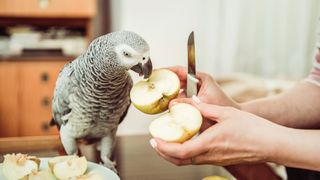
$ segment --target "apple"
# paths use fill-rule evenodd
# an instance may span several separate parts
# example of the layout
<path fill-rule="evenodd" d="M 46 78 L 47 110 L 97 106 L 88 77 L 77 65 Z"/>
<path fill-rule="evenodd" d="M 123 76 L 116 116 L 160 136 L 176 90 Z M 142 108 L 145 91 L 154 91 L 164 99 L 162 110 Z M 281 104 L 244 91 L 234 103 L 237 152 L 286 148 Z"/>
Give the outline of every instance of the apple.
<path fill-rule="evenodd" d="M 50 169 L 43 169 L 45 170 L 41 170 L 36 172 L 35 171 L 30 174 L 29 173 L 28 180 L 55 180 L 55 178 Z"/>
<path fill-rule="evenodd" d="M 79 156 L 73 155 L 67 155 L 63 156 L 57 156 L 49 159 L 48 162 L 48 166 L 53 173 L 54 166 L 58 163 L 64 162 L 70 160 L 71 160 L 78 157 Z"/>
<path fill-rule="evenodd" d="M 202 179 L 203 180 L 229 180 L 227 178 L 219 176 L 208 176 Z"/>
<path fill-rule="evenodd" d="M 26 179 L 29 174 L 33 172 L 38 171 L 40 163 L 40 159 L 37 158 L 33 156 L 29 156 L 25 154 L 19 154 L 8 154 L 4 156 L 3 168 L 3 172 L 4 176 L 8 179 Z"/>
<path fill-rule="evenodd" d="M 90 172 L 85 174 L 77 178 L 77 180 L 103 180 L 103 177 L 97 172 L 92 171 Z"/>
<path fill-rule="evenodd" d="M 48 163 L 49 168 L 50 168 L 55 176 L 60 179 L 66 179 L 71 178 L 78 177 L 82 175 L 86 172 L 87 168 L 87 161 L 85 157 L 80 157 L 73 155 L 69 155 L 71 156 L 61 156 L 55 157 L 49 160 Z"/>
<path fill-rule="evenodd" d="M 159 69 L 153 71 L 150 77 L 146 80 L 139 81 L 138 83 L 134 84 L 133 88 L 131 89 L 130 96 L 133 105 L 139 110 L 147 114 L 157 114 L 163 112 L 168 109 L 169 102 L 173 99 L 179 94 L 180 86 L 180 81 L 177 75 L 173 72 L 169 70 L 165 69 Z"/>
<path fill-rule="evenodd" d="M 191 138 L 196 134 L 197 134 L 200 129 L 202 122 L 202 116 L 198 109 L 193 106 L 189 104 L 183 103 L 178 103 L 170 108 L 169 111 L 153 121 L 149 126 L 149 130 L 152 136 L 159 138 L 168 142 L 176 142 L 181 143 Z"/>

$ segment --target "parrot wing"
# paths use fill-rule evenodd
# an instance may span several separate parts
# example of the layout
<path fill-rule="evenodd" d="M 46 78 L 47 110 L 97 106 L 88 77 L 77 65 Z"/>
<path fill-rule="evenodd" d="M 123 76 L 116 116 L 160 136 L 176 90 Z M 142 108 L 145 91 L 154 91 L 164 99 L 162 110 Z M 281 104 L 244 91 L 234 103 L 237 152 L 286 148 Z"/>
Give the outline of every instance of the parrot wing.
<path fill-rule="evenodd" d="M 121 116 L 119 122 L 119 124 L 124 120 L 128 112 L 131 102 L 131 100 L 129 104 L 128 104 L 126 109 Z"/>
<path fill-rule="evenodd" d="M 121 116 L 119 122 L 119 124 L 124 120 L 127 114 L 131 104 L 131 101 L 129 97 L 129 101 L 127 105 L 126 109 Z M 130 75 L 128 79 L 127 78 L 128 82 L 128 86 L 127 84 L 128 91 L 129 93 L 131 89 L 133 85 L 132 77 L 131 79 Z M 129 94 L 127 95 L 130 96 Z"/>
<path fill-rule="evenodd" d="M 62 70 L 61 70 L 57 79 L 56 85 L 52 101 L 53 119 L 55 124 L 59 126 L 66 123 L 68 119 L 68 115 L 69 115 L 72 109 L 69 106 L 70 102 L 69 98 L 70 96 L 73 92 L 74 88 L 74 84 L 72 80 L 74 79 L 74 74 L 73 61 L 64 66 Z"/>

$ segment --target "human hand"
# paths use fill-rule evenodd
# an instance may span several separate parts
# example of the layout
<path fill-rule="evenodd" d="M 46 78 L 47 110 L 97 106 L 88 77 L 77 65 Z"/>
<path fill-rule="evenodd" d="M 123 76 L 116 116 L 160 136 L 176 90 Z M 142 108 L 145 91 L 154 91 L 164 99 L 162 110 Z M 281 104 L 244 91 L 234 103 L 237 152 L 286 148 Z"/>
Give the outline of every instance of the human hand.
<path fill-rule="evenodd" d="M 202 102 L 210 104 L 214 104 L 224 106 L 231 106 L 240 109 L 240 106 L 223 92 L 222 90 L 213 78 L 213 77 L 208 74 L 201 72 L 198 71 L 196 76 L 199 80 L 198 87 L 198 91 L 199 89 L 197 96 Z M 177 74 L 180 80 L 181 88 L 182 89 L 186 89 L 187 73 L 186 68 L 185 68 L 181 66 L 176 66 L 174 67 L 170 67 L 166 68 Z M 201 132 L 206 129 L 213 125 L 216 122 L 204 118 L 204 120 L 201 128 L 200 131 Z M 184 90 L 179 96 L 178 98 L 171 101 L 169 106 L 171 106 L 175 103 L 181 102 L 181 98 L 185 98 L 186 96 L 184 92 Z"/>
<path fill-rule="evenodd" d="M 202 102 L 206 103 L 219 105 L 226 106 L 230 106 L 238 108 L 240 107 L 230 98 L 224 93 L 214 79 L 208 74 L 201 72 L 198 71 L 195 77 L 199 79 L 198 87 L 198 91 L 199 89 L 197 96 Z M 173 66 L 175 67 L 170 67 L 166 68 L 177 74 L 180 80 L 181 88 L 182 89 L 186 89 L 187 73 L 186 68 L 185 68 L 181 66 Z M 181 98 L 186 97 L 184 93 L 179 97 Z"/>
<path fill-rule="evenodd" d="M 201 164 L 228 165 L 242 163 L 258 162 L 267 161 L 270 153 L 272 153 L 274 145 L 272 143 L 275 138 L 277 138 L 277 133 L 281 131 L 282 126 L 277 125 L 267 120 L 246 112 L 237 109 L 232 107 L 226 107 L 208 104 L 201 102 L 195 97 L 193 97 L 194 101 L 188 98 L 180 99 L 180 102 L 189 103 L 198 108 L 203 116 L 212 121 L 216 121 L 217 123 L 201 133 L 200 135 L 192 139 L 181 144 L 177 143 L 169 143 L 156 138 L 150 141 L 151 145 L 157 150 L 158 154 L 167 160 L 177 165 Z"/>

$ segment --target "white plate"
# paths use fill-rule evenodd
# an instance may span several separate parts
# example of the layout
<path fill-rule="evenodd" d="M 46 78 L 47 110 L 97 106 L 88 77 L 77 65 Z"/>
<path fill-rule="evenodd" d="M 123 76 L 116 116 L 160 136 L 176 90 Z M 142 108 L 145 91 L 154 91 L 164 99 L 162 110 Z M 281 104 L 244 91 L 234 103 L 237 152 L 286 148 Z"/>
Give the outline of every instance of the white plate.
<path fill-rule="evenodd" d="M 101 165 L 95 163 L 89 162 L 88 163 L 88 168 L 86 172 L 87 173 L 93 172 L 99 174 L 103 179 L 114 180 L 120 180 L 119 176 L 111 170 Z M 40 170 L 48 168 L 48 162 L 47 164 L 49 158 L 40 158 L 41 161 L 40 166 Z M 3 174 L 2 169 L 2 163 L 0 163 L 0 180 L 4 180 L 6 179 Z"/>

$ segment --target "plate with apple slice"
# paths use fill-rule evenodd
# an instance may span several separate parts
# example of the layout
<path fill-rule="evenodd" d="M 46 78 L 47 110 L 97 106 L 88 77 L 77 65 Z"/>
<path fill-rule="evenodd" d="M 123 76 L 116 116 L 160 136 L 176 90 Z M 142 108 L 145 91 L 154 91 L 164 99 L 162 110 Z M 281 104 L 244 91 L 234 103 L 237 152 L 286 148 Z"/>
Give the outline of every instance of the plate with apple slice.
<path fill-rule="evenodd" d="M 115 180 L 120 180 L 119 176 L 118 176 L 112 171 L 104 167 L 104 166 L 89 162 L 84 157 L 72 156 L 59 156 L 51 158 L 38 158 L 33 156 L 29 156 L 24 154 L 8 154 L 4 156 L 4 162 L 0 164 L 0 179 L 14 179 L 37 180 L 43 179 L 50 180 L 63 179 L 86 180 L 102 180 L 106 179 Z"/>

